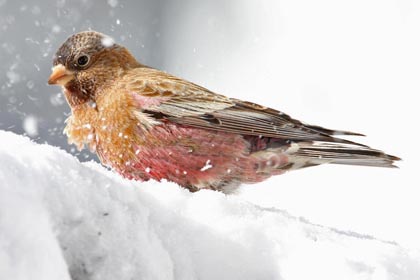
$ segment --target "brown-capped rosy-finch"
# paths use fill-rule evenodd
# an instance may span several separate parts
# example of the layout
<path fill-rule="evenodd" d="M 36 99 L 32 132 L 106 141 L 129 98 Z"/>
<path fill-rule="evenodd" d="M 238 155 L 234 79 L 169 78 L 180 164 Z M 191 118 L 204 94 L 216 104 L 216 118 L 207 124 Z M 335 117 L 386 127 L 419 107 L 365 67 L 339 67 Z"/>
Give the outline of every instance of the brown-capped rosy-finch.
<path fill-rule="evenodd" d="M 103 165 L 111 167 L 125 177 L 138 180 L 168 180 L 194 191 L 202 189 L 213 189 L 227 192 L 241 183 L 255 183 L 290 170 L 327 163 L 387 167 L 394 167 L 393 162 L 400 159 L 363 145 L 339 138 L 334 135 L 361 135 L 356 133 L 326 129 L 318 126 L 304 124 L 277 110 L 217 94 L 195 84 L 141 64 L 132 55 L 126 48 L 115 43 L 109 36 L 93 31 L 77 33 L 68 38 L 55 54 L 53 71 L 47 83 L 62 85 L 72 113 L 68 119 L 65 130 L 70 142 L 76 144 L 80 150 L 85 145 L 97 153 Z"/>

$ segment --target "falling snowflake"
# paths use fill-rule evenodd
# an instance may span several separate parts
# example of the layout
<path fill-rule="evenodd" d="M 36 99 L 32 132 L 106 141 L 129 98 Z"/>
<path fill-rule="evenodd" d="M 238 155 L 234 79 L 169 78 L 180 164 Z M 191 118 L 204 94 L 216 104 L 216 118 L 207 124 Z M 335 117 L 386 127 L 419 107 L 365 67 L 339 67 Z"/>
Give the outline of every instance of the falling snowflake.
<path fill-rule="evenodd" d="M 101 42 L 103 46 L 107 48 L 113 46 L 115 42 L 114 43 L 114 39 L 108 36 L 104 36 L 106 37 L 102 38 Z"/>
<path fill-rule="evenodd" d="M 36 117 L 31 115 L 29 115 L 24 118 L 22 126 L 26 134 L 31 137 L 34 137 L 38 135 L 38 121 Z"/>
<path fill-rule="evenodd" d="M 108 5 L 109 5 L 113 8 L 117 7 L 118 4 L 118 0 L 108 0 L 107 3 L 108 1 Z"/>

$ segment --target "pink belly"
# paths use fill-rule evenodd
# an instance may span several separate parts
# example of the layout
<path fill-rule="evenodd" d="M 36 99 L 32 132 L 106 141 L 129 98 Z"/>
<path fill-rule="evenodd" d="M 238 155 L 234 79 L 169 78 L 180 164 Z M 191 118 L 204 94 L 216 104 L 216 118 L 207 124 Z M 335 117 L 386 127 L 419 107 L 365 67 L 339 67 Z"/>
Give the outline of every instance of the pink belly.
<path fill-rule="evenodd" d="M 149 133 L 143 137 L 144 143 L 140 145 L 133 145 L 133 151 L 136 157 L 123 167 L 119 166 L 111 166 L 126 178 L 141 180 L 155 179 L 159 181 L 163 179 L 177 183 L 192 190 L 204 188 L 218 189 L 223 186 L 243 182 L 251 183 L 261 181 L 271 175 L 257 172 L 266 160 L 250 155 L 250 143 L 240 135 L 194 128 L 172 124 L 154 127 Z"/>

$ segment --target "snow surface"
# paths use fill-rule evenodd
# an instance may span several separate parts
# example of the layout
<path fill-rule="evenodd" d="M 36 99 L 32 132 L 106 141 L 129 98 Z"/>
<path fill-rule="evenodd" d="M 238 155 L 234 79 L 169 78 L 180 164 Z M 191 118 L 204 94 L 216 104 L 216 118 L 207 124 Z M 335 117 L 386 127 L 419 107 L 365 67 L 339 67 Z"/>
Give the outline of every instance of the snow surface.
<path fill-rule="evenodd" d="M 420 272 L 420 252 L 413 249 L 404 248 L 393 242 L 381 241 L 372 237 L 313 224 L 302 218 L 294 217 L 282 209 L 266 208 L 244 201 L 240 197 L 211 191 L 189 192 L 171 183 L 129 181 L 93 162 L 81 163 L 73 156 L 53 146 L 34 144 L 28 138 L 0 130 L 0 279 L 192 279 L 418 279 Z"/>

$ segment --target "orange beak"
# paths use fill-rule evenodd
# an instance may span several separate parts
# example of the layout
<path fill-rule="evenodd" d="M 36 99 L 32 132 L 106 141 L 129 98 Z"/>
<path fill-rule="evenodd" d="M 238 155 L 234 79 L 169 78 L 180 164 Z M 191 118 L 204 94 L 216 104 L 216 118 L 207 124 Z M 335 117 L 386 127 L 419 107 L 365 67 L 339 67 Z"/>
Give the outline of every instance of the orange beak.
<path fill-rule="evenodd" d="M 58 64 L 52 68 L 52 73 L 49 78 L 48 83 L 48 84 L 52 85 L 54 84 L 61 85 L 65 85 L 70 81 L 74 79 L 74 74 L 73 72 L 66 69 L 66 67 L 61 64 Z"/>

